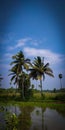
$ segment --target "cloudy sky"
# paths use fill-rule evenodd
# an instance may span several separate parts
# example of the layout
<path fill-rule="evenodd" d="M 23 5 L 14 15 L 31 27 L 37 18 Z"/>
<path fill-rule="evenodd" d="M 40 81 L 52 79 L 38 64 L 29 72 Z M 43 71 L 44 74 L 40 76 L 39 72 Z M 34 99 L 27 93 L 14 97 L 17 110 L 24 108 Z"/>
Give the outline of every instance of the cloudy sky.
<path fill-rule="evenodd" d="M 55 78 L 51 78 L 48 76 L 47 75 L 43 84 L 43 89 L 47 89 L 60 88 L 60 82 L 58 76 L 59 72 L 63 74 L 62 82 L 62 86 L 65 87 L 65 44 L 65 1 L 63 0 L 20 0 L 0 0 L 0 73 L 4 78 L 3 83 L 2 81 L 2 86 L 6 88 L 10 87 L 10 77 L 8 77 L 10 66 L 11 65 L 9 65 L 12 60 L 11 57 L 15 54 L 21 50 L 22 50 L 26 58 L 30 58 L 32 60 L 35 58 L 33 57 L 39 56 L 44 57 L 45 61 L 45 63 L 48 62 L 50 63 L 50 67 L 51 67 L 54 73 Z"/>

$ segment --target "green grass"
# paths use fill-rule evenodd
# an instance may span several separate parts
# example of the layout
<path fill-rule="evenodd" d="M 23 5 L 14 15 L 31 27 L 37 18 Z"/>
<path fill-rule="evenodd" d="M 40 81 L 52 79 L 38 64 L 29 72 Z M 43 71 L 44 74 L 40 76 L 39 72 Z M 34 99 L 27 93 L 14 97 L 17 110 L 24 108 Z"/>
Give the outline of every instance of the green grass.
<path fill-rule="evenodd" d="M 50 99 L 55 97 L 56 95 L 56 93 L 47 92 L 43 92 L 43 94 L 45 97 L 45 99 Z M 34 93 L 34 98 L 39 99 L 41 98 L 41 95 L 39 91 L 38 93 Z"/>
<path fill-rule="evenodd" d="M 61 101 L 65 102 L 65 92 L 56 92 L 58 93 L 50 92 L 43 92 L 43 95 L 42 100 L 46 100 L 44 101 L 48 100 L 47 101 L 51 100 L 50 101 L 52 100 L 55 101 L 53 100 L 57 101 Z M 34 92 L 33 99 L 37 100 L 41 100 L 41 96 L 40 92 L 36 92 L 35 94 Z"/>
<path fill-rule="evenodd" d="M 33 90 L 33 96 L 32 96 L 28 99 L 24 100 L 26 101 L 30 101 L 28 102 L 34 101 L 41 102 L 39 101 L 45 102 L 43 101 L 48 102 L 53 102 L 55 101 L 58 102 L 56 101 L 65 102 L 65 92 L 55 92 L 57 93 L 49 92 L 43 92 L 42 98 L 40 92 L 34 92 Z M 6 102 L 4 101 L 11 101 L 9 100 L 14 101 L 22 101 L 22 98 L 20 97 L 20 93 L 16 92 L 10 92 L 6 93 L 8 92 L 2 92 L 4 93 L 0 93 L 0 99 L 1 103 L 2 101 Z"/>
<path fill-rule="evenodd" d="M 65 103 L 55 102 L 31 102 L 33 101 L 29 102 L 27 102 L 17 101 L 19 102 L 15 101 L 9 101 L 7 102 L 0 102 L 0 106 L 8 106 L 12 105 L 15 106 L 28 107 L 42 107 L 44 109 L 49 108 L 58 110 L 59 112 L 64 114 L 65 116 Z"/>

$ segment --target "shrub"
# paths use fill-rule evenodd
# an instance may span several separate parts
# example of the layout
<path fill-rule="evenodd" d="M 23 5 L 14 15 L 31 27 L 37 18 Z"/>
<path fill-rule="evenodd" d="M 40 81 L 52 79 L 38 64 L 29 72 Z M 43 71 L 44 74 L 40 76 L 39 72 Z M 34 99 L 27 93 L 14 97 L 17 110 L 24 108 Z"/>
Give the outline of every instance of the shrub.
<path fill-rule="evenodd" d="M 56 100 L 65 101 L 65 94 L 61 93 L 63 94 L 57 94 L 54 99 Z"/>

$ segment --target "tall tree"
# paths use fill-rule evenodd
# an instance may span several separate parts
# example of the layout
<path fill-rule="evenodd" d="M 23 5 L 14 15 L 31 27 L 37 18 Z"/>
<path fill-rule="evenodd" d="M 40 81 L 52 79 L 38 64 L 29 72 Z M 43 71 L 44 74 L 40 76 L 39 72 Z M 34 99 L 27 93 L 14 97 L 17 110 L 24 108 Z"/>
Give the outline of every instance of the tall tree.
<path fill-rule="evenodd" d="M 29 68 L 30 73 L 29 76 L 32 77 L 32 78 L 37 80 L 38 78 L 40 80 L 41 94 L 42 97 L 42 77 L 44 81 L 45 77 L 45 73 L 46 74 L 50 76 L 54 77 L 53 72 L 51 68 L 49 68 L 49 63 L 45 64 L 44 63 L 44 59 L 42 60 L 43 59 L 39 56 L 38 56 L 35 58 L 34 59 L 33 65 L 32 63 L 30 70 Z"/>
<path fill-rule="evenodd" d="M 17 84 L 19 88 L 19 74 L 22 73 L 23 74 L 24 69 L 28 70 L 29 69 L 29 65 L 28 64 L 30 63 L 30 59 L 26 59 L 22 51 L 18 52 L 16 55 L 12 56 L 12 58 L 13 60 L 10 65 L 15 65 L 11 68 L 13 69 L 14 66 L 16 73 L 16 74 Z M 22 89 L 23 93 L 23 100 L 24 98 L 24 89 Z M 24 88 L 23 82 L 22 84 L 22 88 Z M 24 79 L 22 77 L 22 83 Z"/>
<path fill-rule="evenodd" d="M 62 90 L 62 85 L 61 80 L 63 76 L 62 75 L 62 74 L 57 75 L 59 76 L 61 88 Z"/>

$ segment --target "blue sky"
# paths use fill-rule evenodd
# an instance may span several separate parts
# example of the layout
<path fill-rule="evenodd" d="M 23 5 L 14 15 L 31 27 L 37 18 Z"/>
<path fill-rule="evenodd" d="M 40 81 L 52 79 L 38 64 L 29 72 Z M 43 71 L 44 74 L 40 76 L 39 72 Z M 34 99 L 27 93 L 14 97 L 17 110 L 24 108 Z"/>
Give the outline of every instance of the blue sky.
<path fill-rule="evenodd" d="M 0 3 L 0 45 L 0 73 L 3 75 L 4 79 L 2 83 L 2 86 L 6 88 L 9 87 L 10 77 L 8 77 L 9 71 L 9 69 L 12 67 L 9 65 L 12 60 L 11 57 L 15 54 L 21 50 L 24 52 L 24 55 L 32 60 L 37 56 L 40 56 L 45 58 L 45 63 L 49 62 L 52 69 L 54 73 L 55 78 L 51 78 L 48 76 L 47 75 L 43 84 L 43 89 L 47 89 L 60 88 L 60 82 L 58 76 L 59 72 L 63 74 L 62 82 L 62 86 L 65 87 L 65 44 L 65 4 L 64 0 L 40 0 L 16 0 L 16 3 L 15 0 L 1 0 Z"/>

